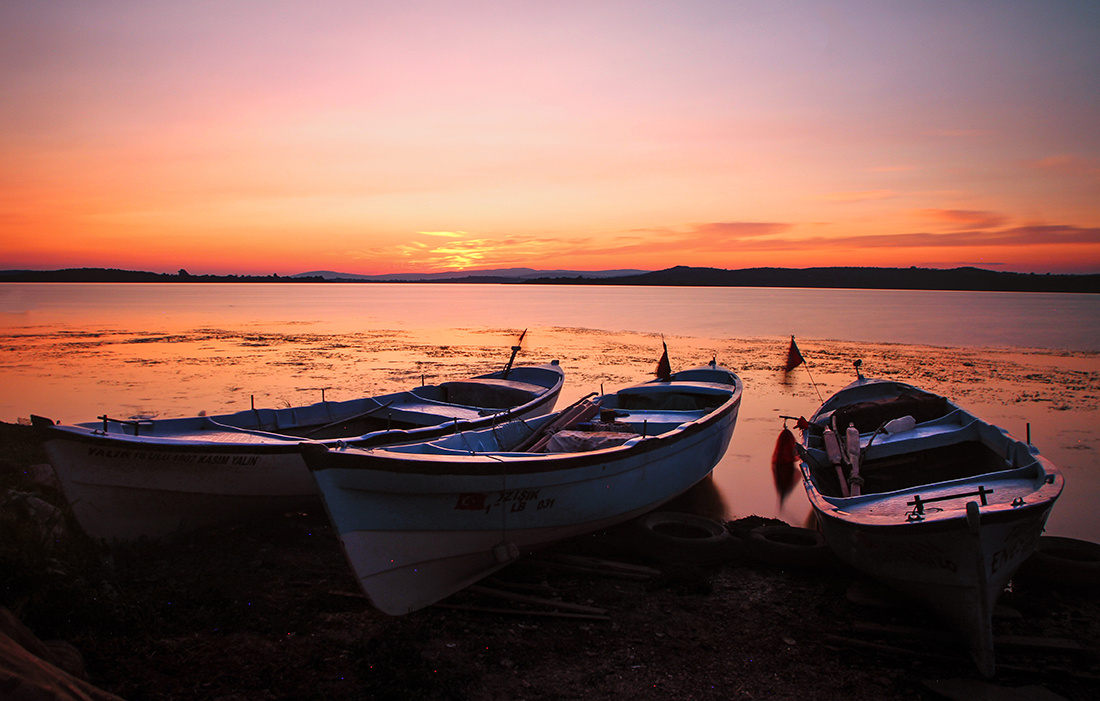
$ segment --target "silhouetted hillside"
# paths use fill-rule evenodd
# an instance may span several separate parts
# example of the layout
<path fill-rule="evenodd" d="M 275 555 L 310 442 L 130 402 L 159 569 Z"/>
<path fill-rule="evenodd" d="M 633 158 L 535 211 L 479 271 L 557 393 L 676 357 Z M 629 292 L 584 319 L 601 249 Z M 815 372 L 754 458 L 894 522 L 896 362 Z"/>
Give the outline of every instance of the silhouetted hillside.
<path fill-rule="evenodd" d="M 505 268 L 442 273 L 410 272 L 375 275 L 368 275 L 330 271 L 316 271 L 301 273 L 300 276 L 321 277 L 328 281 L 411 282 L 470 282 L 475 279 L 480 282 L 516 282 L 524 279 L 570 277 L 582 276 L 586 278 L 606 278 L 642 274 L 650 271 L 637 269 L 626 269 L 585 271 L 563 270 L 537 270 L 529 268 Z"/>
<path fill-rule="evenodd" d="M 670 269 L 606 280 L 540 279 L 531 282 L 550 284 L 604 284 L 627 285 L 775 287 L 818 288 L 902 289 L 1095 293 L 1100 292 L 1100 275 L 1042 275 L 992 271 L 969 267 L 952 269 L 839 267 L 799 269 L 771 268 L 757 268 L 737 270 L 677 266 Z"/>
<path fill-rule="evenodd" d="M 163 274 L 150 272 L 95 268 L 77 268 L 48 271 L 0 271 L 0 282 L 74 282 L 97 283 L 193 283 L 230 282 L 326 282 L 322 277 L 281 277 L 276 274 L 268 276 L 206 275 L 191 275 L 183 270 L 176 274 Z"/>
<path fill-rule="evenodd" d="M 995 291 L 1100 293 L 1100 275 L 1064 275 L 999 272 L 970 267 L 949 269 L 844 267 L 798 269 L 776 268 L 755 268 L 738 270 L 677 266 L 666 270 L 614 277 L 587 277 L 582 273 L 565 276 L 529 278 L 500 275 L 474 275 L 432 280 L 433 284 L 479 283 L 484 284 L 548 284 L 759 287 Z M 177 275 L 95 268 L 81 268 L 50 271 L 0 271 L 0 282 L 80 282 L 137 283 L 252 282 L 359 284 L 385 284 L 398 281 L 327 279 L 319 275 L 284 277 L 279 276 L 191 275 L 182 269 Z"/>

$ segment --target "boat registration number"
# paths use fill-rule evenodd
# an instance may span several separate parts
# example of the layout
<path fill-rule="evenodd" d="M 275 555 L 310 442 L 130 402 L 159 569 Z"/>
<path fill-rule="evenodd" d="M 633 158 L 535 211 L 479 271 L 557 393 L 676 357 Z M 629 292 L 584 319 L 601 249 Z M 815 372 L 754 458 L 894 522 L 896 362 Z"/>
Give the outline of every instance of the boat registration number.
<path fill-rule="evenodd" d="M 459 494 L 454 510 L 483 511 L 487 514 L 498 508 L 514 512 L 529 510 L 541 510 L 552 508 L 554 504 L 554 498 L 539 499 L 539 490 L 503 490 L 498 492 L 482 493 L 465 493 Z"/>

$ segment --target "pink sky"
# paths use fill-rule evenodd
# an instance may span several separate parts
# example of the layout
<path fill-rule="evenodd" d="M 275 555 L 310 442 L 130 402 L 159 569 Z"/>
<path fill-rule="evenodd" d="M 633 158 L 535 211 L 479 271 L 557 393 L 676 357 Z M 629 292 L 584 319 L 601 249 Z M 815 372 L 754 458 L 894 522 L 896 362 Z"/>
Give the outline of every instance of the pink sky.
<path fill-rule="evenodd" d="M 966 265 L 1029 272 L 1100 272 L 1100 3 L 871 1 L 861 2 L 365 2 L 98 2 L 13 0 L 0 8 L 0 269 L 105 267 L 199 274 L 292 274 L 320 269 L 365 274 L 509 267 L 576 269 L 849 265 L 951 267 Z"/>

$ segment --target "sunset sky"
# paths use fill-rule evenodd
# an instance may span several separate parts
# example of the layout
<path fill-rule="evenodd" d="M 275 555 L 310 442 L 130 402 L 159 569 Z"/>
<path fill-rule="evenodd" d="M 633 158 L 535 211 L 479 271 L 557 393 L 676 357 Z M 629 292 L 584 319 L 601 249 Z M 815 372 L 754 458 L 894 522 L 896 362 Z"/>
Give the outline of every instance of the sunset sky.
<path fill-rule="evenodd" d="M 765 0 L 404 2 L 231 0 L 4 0 L 0 16 L 0 269 L 102 267 L 199 274 L 292 274 L 320 269 L 363 274 L 513 267 L 577 270 L 839 265 L 952 267 L 967 265 L 1025 272 L 1100 273 L 1100 1 L 774 1 Z"/>

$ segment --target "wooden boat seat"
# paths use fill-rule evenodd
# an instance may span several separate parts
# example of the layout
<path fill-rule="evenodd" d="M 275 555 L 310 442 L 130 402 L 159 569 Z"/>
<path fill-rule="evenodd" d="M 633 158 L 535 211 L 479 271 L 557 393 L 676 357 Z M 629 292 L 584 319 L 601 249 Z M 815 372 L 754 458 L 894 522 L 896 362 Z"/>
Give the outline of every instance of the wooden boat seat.
<path fill-rule="evenodd" d="M 637 433 L 652 436 L 671 430 L 682 424 L 700 419 L 708 413 L 704 410 L 648 410 L 621 412 L 616 418 L 617 422 L 626 424 Z"/>
<path fill-rule="evenodd" d="M 909 489 L 1009 470 L 1014 467 L 998 453 L 975 439 L 948 445 L 936 445 L 925 449 L 870 457 L 860 467 L 860 474 L 864 481 L 863 494 L 880 494 Z M 840 491 L 835 472 L 831 468 L 815 471 L 815 477 L 823 494 L 839 497 Z"/>
<path fill-rule="evenodd" d="M 941 445 L 949 445 L 977 439 L 979 430 L 978 419 L 960 409 L 938 419 L 917 425 L 906 431 L 895 434 L 880 432 L 871 436 L 863 435 L 861 441 L 864 452 L 864 459 L 878 458 L 913 450 L 914 446 L 929 448 Z"/>
<path fill-rule="evenodd" d="M 723 403 L 730 395 L 728 388 L 721 391 L 710 390 L 700 387 L 693 387 L 690 392 L 677 391 L 673 388 L 667 388 L 675 391 L 622 391 L 616 394 L 616 408 L 628 411 L 648 410 L 697 411 L 701 414 Z"/>
<path fill-rule="evenodd" d="M 637 438 L 638 434 L 632 432 L 571 430 L 567 429 L 554 433 L 541 451 L 547 453 L 569 453 L 586 452 L 619 446 L 632 439 Z"/>
<path fill-rule="evenodd" d="M 650 383 L 621 389 L 617 392 L 616 396 L 656 395 L 681 394 L 716 395 L 727 397 L 731 394 L 734 385 L 709 382 L 697 382 L 688 382 Z"/>
<path fill-rule="evenodd" d="M 913 509 L 914 497 L 917 490 L 926 503 L 938 510 L 949 505 L 964 504 L 968 499 L 977 499 L 976 492 L 979 487 L 987 489 L 987 498 L 991 504 L 1007 504 L 1017 497 L 1026 499 L 1035 494 L 1036 478 L 1026 468 L 999 474 L 992 480 L 974 480 L 943 485 L 939 484 L 919 485 L 901 490 L 895 495 L 884 497 L 873 494 L 854 498 L 844 504 L 844 511 L 852 516 L 905 523 Z M 935 503 L 936 498 L 960 497 L 956 499 L 947 499 L 940 503 Z"/>
<path fill-rule="evenodd" d="M 899 396 L 856 403 L 839 408 L 832 414 L 840 431 L 844 431 L 849 424 L 854 424 L 861 434 L 871 432 L 889 421 L 911 415 L 918 424 L 924 423 L 944 416 L 951 412 L 952 408 L 946 398 L 937 395 L 927 394 L 906 393 Z"/>
<path fill-rule="evenodd" d="M 422 398 L 445 403 L 495 409 L 500 409 L 523 404 L 545 391 L 545 387 L 520 381 L 489 378 L 474 378 L 469 380 L 446 382 L 436 386 L 416 388 L 412 393 Z"/>

